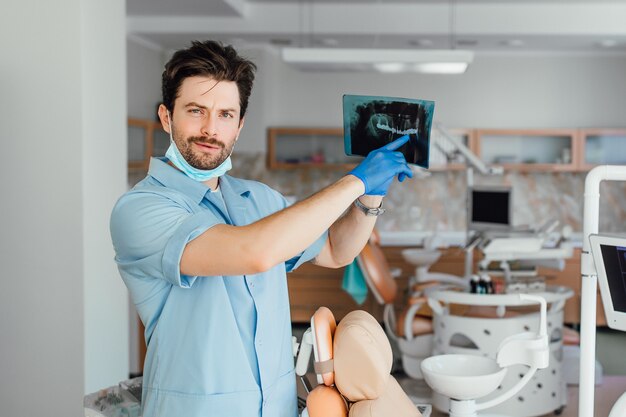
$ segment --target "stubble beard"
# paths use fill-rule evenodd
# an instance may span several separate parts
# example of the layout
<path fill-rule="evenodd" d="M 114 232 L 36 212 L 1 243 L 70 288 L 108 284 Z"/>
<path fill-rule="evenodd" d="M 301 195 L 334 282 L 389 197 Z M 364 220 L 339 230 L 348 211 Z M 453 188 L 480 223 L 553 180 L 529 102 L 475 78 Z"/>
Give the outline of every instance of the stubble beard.
<path fill-rule="evenodd" d="M 230 155 L 232 149 L 232 145 L 228 150 L 225 145 L 225 144 L 213 138 L 200 137 L 196 136 L 184 138 L 178 138 L 174 137 L 177 146 L 181 154 L 188 164 L 197 169 L 204 170 L 211 170 L 216 168 L 222 164 Z M 204 153 L 194 149 L 193 144 L 197 142 L 220 147 L 220 152 L 217 154 L 212 154 Z"/>

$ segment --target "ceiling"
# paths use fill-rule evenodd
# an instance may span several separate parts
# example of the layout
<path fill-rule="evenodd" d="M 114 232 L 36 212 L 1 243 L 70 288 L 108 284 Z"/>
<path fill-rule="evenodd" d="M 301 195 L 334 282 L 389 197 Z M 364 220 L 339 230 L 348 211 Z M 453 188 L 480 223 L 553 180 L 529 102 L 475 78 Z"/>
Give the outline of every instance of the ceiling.
<path fill-rule="evenodd" d="M 284 46 L 304 46 L 337 48 L 468 49 L 481 53 L 583 53 L 626 54 L 626 0 L 603 1 L 599 0 L 450 0 L 176 0 L 127 0 L 127 28 L 129 36 L 155 48 L 170 50 L 187 46 L 193 39 L 215 39 L 240 46 L 259 45 L 277 50 Z"/>

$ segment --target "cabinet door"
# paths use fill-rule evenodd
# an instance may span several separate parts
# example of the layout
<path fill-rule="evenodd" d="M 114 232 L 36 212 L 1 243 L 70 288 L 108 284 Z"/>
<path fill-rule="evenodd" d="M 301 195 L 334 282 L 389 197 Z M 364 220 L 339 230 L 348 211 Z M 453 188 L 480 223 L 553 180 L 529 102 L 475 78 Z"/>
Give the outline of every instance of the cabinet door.
<path fill-rule="evenodd" d="M 142 119 L 128 118 L 128 165 L 129 171 L 147 171 L 149 165 L 149 161 L 152 156 L 164 156 L 169 144 L 169 135 L 163 130 L 160 122 Z"/>
<path fill-rule="evenodd" d="M 519 130 L 497 129 L 477 130 L 477 150 L 480 157 L 486 164 L 503 166 L 505 169 L 523 171 L 574 171 L 576 167 L 577 150 L 576 141 L 576 129 Z"/>
<path fill-rule="evenodd" d="M 587 170 L 599 165 L 626 165 L 626 129 L 583 129 L 580 131 L 582 139 L 582 149 L 580 153 L 581 159 L 581 169 Z"/>
<path fill-rule="evenodd" d="M 314 167 L 323 168 L 352 169 L 363 157 L 346 156 L 344 151 L 343 130 L 339 128 L 275 128 L 268 128 L 267 169 L 281 169 L 310 168 Z"/>

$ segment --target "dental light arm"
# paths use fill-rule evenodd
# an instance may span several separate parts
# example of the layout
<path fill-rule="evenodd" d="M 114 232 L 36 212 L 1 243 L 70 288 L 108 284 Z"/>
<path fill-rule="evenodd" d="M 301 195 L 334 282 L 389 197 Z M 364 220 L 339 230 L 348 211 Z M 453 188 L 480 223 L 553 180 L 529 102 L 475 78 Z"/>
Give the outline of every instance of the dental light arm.
<path fill-rule="evenodd" d="M 461 154 L 466 160 L 469 166 L 476 169 L 481 173 L 486 175 L 491 174 L 503 174 L 503 168 L 495 166 L 491 167 L 488 166 L 481 160 L 466 146 L 456 138 L 449 134 L 447 130 L 439 123 L 434 123 L 435 129 L 454 147 L 455 151 Z M 451 153 L 437 141 L 433 143 L 449 158 L 451 157 Z"/>

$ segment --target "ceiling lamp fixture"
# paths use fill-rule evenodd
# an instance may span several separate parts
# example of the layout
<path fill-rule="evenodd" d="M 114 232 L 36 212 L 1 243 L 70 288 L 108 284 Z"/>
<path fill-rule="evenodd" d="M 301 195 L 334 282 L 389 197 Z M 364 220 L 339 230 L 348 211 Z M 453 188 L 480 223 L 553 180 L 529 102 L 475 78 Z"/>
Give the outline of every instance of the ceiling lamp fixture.
<path fill-rule="evenodd" d="M 375 43 L 372 48 L 352 48 L 296 47 L 286 47 L 282 49 L 282 57 L 283 61 L 301 70 L 308 71 L 374 71 L 386 73 L 416 72 L 434 74 L 463 74 L 473 60 L 474 54 L 471 50 L 455 50 L 455 17 L 456 13 L 455 0 L 449 0 L 449 49 L 391 49 L 375 48 L 380 34 L 377 34 Z M 309 29 L 313 32 L 312 14 L 309 10 Z M 301 31 L 303 18 L 301 10 Z M 309 8 L 313 5 L 309 4 Z"/>
<path fill-rule="evenodd" d="M 305 48 L 290 47 L 282 49 L 282 60 L 302 70 L 318 71 L 322 70 L 337 71 L 376 71 L 388 73 L 411 72 L 453 74 L 459 74 L 464 72 L 473 60 L 473 52 L 465 50 L 429 50 L 395 49 L 349 48 Z"/>

